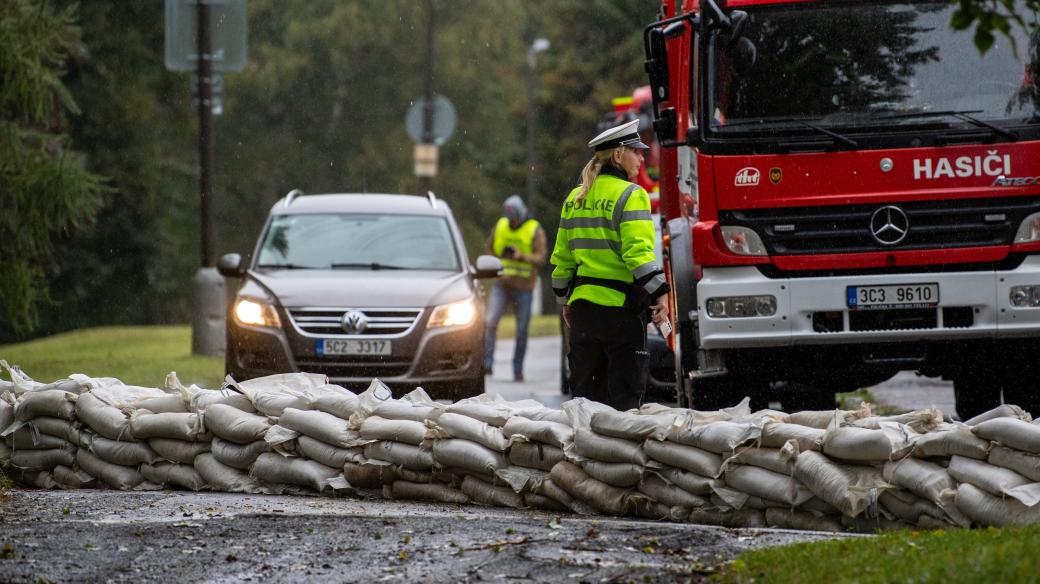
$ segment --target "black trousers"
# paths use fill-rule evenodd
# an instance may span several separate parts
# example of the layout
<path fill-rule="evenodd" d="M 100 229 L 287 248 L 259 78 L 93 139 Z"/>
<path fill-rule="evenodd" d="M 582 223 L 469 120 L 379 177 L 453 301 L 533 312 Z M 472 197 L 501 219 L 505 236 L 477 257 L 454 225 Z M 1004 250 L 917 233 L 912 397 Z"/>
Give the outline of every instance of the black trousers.
<path fill-rule="evenodd" d="M 621 411 L 638 407 L 641 403 L 647 382 L 649 357 L 646 347 L 646 322 L 641 314 L 637 315 L 631 309 L 622 307 L 606 307 L 579 299 L 570 306 L 570 343 L 568 356 L 571 373 L 571 389 L 573 397 L 582 397 L 609 405 Z"/>

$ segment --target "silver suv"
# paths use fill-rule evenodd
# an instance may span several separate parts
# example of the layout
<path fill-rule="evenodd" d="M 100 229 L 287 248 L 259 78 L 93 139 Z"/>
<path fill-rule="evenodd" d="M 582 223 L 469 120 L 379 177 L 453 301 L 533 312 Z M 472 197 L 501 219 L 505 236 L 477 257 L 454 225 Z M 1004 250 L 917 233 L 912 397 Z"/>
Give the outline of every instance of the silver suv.
<path fill-rule="evenodd" d="M 396 391 L 408 391 L 420 385 L 436 398 L 458 399 L 483 393 L 484 300 L 477 279 L 498 276 L 502 263 L 494 256 L 480 256 L 472 267 L 459 229 L 448 205 L 432 195 L 338 194 L 302 196 L 295 190 L 274 205 L 250 260 L 233 253 L 222 257 L 217 268 L 223 276 L 242 279 L 227 316 L 226 371 L 238 380 L 278 373 L 301 371 L 326 374 L 331 382 L 362 390 L 376 376 Z"/>

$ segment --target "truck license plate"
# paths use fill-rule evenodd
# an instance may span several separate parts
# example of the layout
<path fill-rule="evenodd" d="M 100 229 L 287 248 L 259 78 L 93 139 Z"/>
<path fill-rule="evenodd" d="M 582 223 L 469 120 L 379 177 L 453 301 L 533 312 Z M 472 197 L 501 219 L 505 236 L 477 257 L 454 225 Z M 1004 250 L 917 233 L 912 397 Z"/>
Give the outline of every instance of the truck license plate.
<path fill-rule="evenodd" d="M 850 310 L 873 309 L 925 308 L 937 306 L 939 301 L 939 287 L 937 283 L 921 284 L 892 285 L 870 286 L 847 286 L 847 305 Z"/>
<path fill-rule="evenodd" d="M 316 346 L 316 352 L 318 356 L 340 356 L 391 355 L 391 341 L 376 339 L 371 340 L 337 339 L 318 339 Z"/>

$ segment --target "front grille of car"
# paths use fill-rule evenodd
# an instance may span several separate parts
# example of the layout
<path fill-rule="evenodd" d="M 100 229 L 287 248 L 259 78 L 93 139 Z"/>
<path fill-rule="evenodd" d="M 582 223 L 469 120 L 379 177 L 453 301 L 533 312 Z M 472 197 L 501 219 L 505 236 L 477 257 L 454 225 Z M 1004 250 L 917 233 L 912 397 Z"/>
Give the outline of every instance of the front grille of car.
<path fill-rule="evenodd" d="M 411 365 L 411 361 L 391 360 L 382 360 L 387 358 L 342 357 L 339 361 L 310 360 L 314 358 L 298 358 L 297 365 L 301 372 L 323 374 L 331 378 L 373 378 L 396 377 L 406 374 Z"/>
<path fill-rule="evenodd" d="M 362 309 L 319 307 L 297 307 L 287 309 L 294 326 L 301 335 L 316 337 L 361 336 L 397 337 L 406 335 L 415 326 L 422 314 L 422 308 L 366 308 Z M 348 333 L 342 324 L 345 314 L 356 311 L 362 313 L 367 324 L 361 332 Z"/>
<path fill-rule="evenodd" d="M 962 200 L 921 201 L 890 204 L 904 211 L 909 222 L 909 229 L 904 240 L 894 245 L 881 245 L 871 236 L 871 219 L 875 211 L 889 204 L 847 205 L 720 211 L 720 224 L 726 226 L 742 226 L 754 229 L 761 237 L 770 255 L 834 254 L 983 246 L 1009 245 L 1022 220 L 1029 214 L 1040 211 L 1040 197 L 995 198 Z"/>

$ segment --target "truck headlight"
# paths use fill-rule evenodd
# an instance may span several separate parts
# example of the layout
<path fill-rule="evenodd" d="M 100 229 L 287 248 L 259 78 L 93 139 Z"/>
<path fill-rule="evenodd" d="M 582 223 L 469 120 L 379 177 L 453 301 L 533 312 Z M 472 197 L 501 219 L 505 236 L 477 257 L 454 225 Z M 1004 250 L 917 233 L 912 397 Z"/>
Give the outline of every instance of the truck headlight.
<path fill-rule="evenodd" d="M 1040 241 L 1040 213 L 1035 213 L 1026 217 L 1022 222 L 1015 236 L 1014 243 L 1022 243 Z"/>
<path fill-rule="evenodd" d="M 270 327 L 280 327 L 280 320 L 276 310 L 273 305 L 259 301 L 245 298 L 238 298 L 233 311 L 236 321 L 240 324 L 253 326 Z"/>
<path fill-rule="evenodd" d="M 749 317 L 772 316 L 776 314 L 777 308 L 776 297 L 771 295 L 759 295 L 755 296 L 718 297 L 709 299 L 706 304 L 708 316 L 714 318 L 744 318 Z"/>
<path fill-rule="evenodd" d="M 436 307 L 431 314 L 428 325 L 430 328 L 446 326 L 465 326 L 471 324 L 475 319 L 477 312 L 474 299 L 469 299 Z"/>
<path fill-rule="evenodd" d="M 1019 307 L 1026 307 L 1035 308 L 1040 307 L 1040 285 L 1027 285 L 1023 286 L 1014 286 L 1010 289 L 1009 300 L 1012 306 Z"/>
<path fill-rule="evenodd" d="M 735 226 L 722 226 L 721 231 L 724 243 L 731 252 L 739 255 L 752 256 L 767 256 L 767 251 L 761 238 L 755 231 L 747 227 Z"/>

